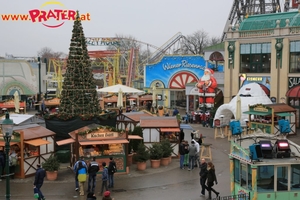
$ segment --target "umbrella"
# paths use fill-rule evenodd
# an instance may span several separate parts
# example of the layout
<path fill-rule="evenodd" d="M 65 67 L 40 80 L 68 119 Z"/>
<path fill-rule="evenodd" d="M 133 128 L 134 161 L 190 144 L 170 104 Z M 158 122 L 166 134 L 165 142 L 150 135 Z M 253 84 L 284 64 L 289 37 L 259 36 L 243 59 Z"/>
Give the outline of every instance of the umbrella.
<path fill-rule="evenodd" d="M 118 108 L 122 108 L 123 106 L 123 92 L 121 88 L 120 88 L 118 92 L 117 106 Z"/>
<path fill-rule="evenodd" d="M 19 103 L 20 100 L 18 91 L 15 91 L 14 96 L 14 100 L 15 112 L 18 113 L 19 113 L 20 105 L 20 101 Z"/>
<path fill-rule="evenodd" d="M 153 86 L 152 91 L 152 106 L 155 107 L 156 107 L 156 86 Z"/>
<path fill-rule="evenodd" d="M 119 89 L 121 89 L 123 93 L 144 93 L 144 91 L 140 90 L 134 88 L 119 84 L 111 86 L 110 86 L 99 89 L 97 89 L 97 92 L 115 93 L 117 93 L 119 92 Z"/>
<path fill-rule="evenodd" d="M 239 95 L 237 95 L 236 108 L 236 117 L 235 115 L 236 120 L 240 120 L 241 118 L 241 99 Z"/>

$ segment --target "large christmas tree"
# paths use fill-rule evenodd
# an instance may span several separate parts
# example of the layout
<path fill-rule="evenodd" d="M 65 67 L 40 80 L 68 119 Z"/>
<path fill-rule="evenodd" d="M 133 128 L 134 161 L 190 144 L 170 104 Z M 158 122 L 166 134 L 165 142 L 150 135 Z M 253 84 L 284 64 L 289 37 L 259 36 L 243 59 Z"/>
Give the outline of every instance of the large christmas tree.
<path fill-rule="evenodd" d="M 71 41 L 67 63 L 67 67 L 66 72 L 64 76 L 63 89 L 61 93 L 61 99 L 59 108 L 59 112 L 60 118 L 64 118 L 66 119 L 78 116 L 82 117 L 87 119 L 100 114 L 101 110 L 98 99 L 97 94 L 95 81 L 93 77 L 91 66 L 91 62 L 88 54 L 86 42 L 81 21 L 79 16 L 79 12 L 77 10 L 77 16 L 74 22 Z"/>

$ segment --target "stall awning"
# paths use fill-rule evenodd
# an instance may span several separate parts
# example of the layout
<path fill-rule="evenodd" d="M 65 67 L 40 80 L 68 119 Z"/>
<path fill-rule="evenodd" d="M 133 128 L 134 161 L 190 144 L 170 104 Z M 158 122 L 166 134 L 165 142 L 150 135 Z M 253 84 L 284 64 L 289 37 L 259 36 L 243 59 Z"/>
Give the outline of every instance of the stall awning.
<path fill-rule="evenodd" d="M 259 115 L 263 116 L 270 115 L 272 114 L 268 112 L 264 112 L 252 111 L 247 111 L 242 113 L 246 114 Z"/>
<path fill-rule="evenodd" d="M 80 145 L 90 145 L 105 144 L 116 144 L 129 143 L 129 141 L 125 139 L 120 139 L 122 140 L 98 140 L 92 141 L 94 140 L 86 141 L 79 141 Z"/>
<path fill-rule="evenodd" d="M 5 142 L 4 141 L 0 141 L 0 146 L 4 146 L 3 147 L 5 146 Z M 11 146 L 18 143 L 19 142 L 10 142 L 10 146 Z"/>
<path fill-rule="evenodd" d="M 293 116 L 292 115 L 291 113 L 284 112 L 286 113 L 275 113 L 275 115 L 283 117 L 289 116 Z"/>
<path fill-rule="evenodd" d="M 136 135 L 128 135 L 128 139 L 138 139 L 142 140 L 144 139 L 140 136 Z"/>
<path fill-rule="evenodd" d="M 24 141 L 24 143 L 34 146 L 39 146 L 44 145 L 52 143 L 48 141 L 43 139 L 34 139 L 32 140 Z"/>
<path fill-rule="evenodd" d="M 70 139 L 61 140 L 56 142 L 58 146 L 69 144 L 73 143 L 76 141 L 72 138 L 68 138 Z"/>
<path fill-rule="evenodd" d="M 160 128 L 160 131 L 163 132 L 180 132 L 180 129 L 178 128 Z"/>

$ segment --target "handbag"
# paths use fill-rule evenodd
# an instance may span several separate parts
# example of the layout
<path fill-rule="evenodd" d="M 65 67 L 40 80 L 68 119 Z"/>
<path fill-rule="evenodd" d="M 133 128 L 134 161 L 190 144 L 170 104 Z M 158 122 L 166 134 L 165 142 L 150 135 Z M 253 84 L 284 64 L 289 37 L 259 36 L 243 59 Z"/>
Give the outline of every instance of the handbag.
<path fill-rule="evenodd" d="M 35 186 L 34 189 L 34 198 L 37 199 L 39 198 L 39 195 L 38 190 Z"/>

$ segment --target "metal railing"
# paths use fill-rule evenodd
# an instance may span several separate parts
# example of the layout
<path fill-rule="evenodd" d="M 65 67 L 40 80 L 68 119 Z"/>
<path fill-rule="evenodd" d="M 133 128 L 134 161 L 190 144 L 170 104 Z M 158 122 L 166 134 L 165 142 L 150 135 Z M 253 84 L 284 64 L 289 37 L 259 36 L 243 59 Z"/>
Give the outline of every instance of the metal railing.
<path fill-rule="evenodd" d="M 213 200 L 250 200 L 250 193 L 246 194 L 241 194 L 235 195 L 225 196 L 221 197 L 213 198 Z"/>

